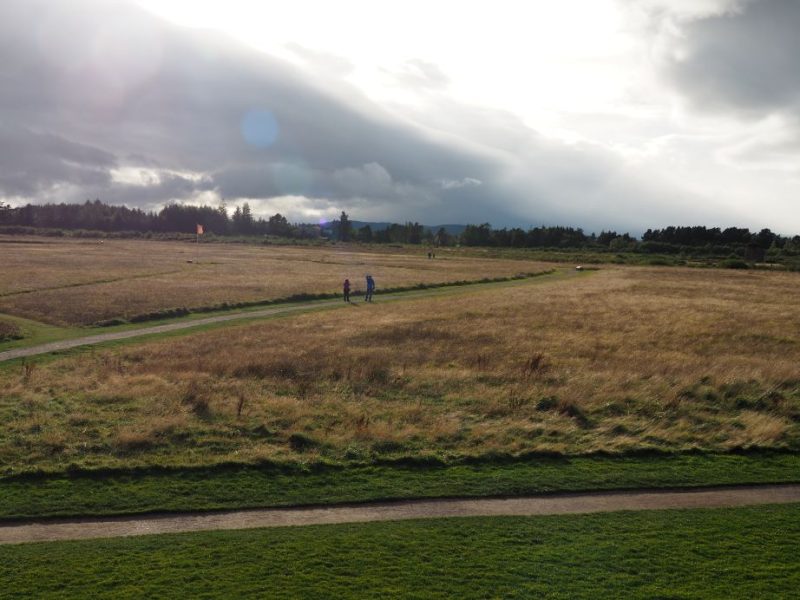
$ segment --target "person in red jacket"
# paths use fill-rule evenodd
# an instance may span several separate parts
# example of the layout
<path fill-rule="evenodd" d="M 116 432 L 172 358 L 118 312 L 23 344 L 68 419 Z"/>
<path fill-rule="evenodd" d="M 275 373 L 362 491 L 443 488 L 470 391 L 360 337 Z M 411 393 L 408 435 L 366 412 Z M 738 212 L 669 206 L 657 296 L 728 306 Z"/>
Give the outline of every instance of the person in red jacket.
<path fill-rule="evenodd" d="M 344 301 L 346 302 L 350 302 L 350 284 L 349 279 L 345 279 L 343 285 L 343 291 Z"/>

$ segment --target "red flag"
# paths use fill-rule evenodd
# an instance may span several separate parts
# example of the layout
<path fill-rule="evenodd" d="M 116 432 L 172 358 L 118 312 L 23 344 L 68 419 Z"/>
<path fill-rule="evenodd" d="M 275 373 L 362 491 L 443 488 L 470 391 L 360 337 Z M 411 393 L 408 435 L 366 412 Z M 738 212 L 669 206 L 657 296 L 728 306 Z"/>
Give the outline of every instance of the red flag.
<path fill-rule="evenodd" d="M 202 235 L 204 232 L 203 227 L 201 224 L 197 224 L 196 229 L 197 236 L 198 235 Z"/>

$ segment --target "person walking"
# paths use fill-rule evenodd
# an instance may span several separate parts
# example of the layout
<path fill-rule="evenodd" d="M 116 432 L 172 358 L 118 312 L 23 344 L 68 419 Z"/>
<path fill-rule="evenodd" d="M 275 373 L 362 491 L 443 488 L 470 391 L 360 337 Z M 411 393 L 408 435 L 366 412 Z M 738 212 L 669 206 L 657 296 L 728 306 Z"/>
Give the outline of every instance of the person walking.
<path fill-rule="evenodd" d="M 349 281 L 350 280 L 346 278 L 344 281 L 343 286 L 343 293 L 344 301 L 349 303 L 350 301 L 350 290 L 351 286 Z"/>
<path fill-rule="evenodd" d="M 365 301 L 372 302 L 372 299 L 375 288 L 375 284 L 374 280 L 372 276 L 368 274 L 366 277 L 366 292 Z"/>

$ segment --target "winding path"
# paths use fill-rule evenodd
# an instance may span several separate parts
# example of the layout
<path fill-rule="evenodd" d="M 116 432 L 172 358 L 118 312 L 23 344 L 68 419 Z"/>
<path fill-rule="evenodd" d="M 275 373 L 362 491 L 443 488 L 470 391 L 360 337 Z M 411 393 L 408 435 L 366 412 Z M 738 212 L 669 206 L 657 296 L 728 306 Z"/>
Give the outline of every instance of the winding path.
<path fill-rule="evenodd" d="M 84 346 L 96 345 L 108 342 L 190 329 L 208 325 L 246 319 L 251 319 L 288 314 L 310 310 L 330 308 L 343 306 L 342 300 L 334 300 L 324 301 L 311 301 L 278 306 L 256 310 L 250 310 L 195 319 L 186 319 L 164 324 L 74 338 L 0 352 L 0 363 L 16 359 L 37 356 Z M 378 301 L 389 301 L 441 295 L 456 289 L 463 291 L 480 289 L 493 285 L 523 284 L 553 280 L 552 275 L 559 275 L 558 271 L 509 282 L 493 282 L 489 283 L 477 282 L 458 286 L 446 285 L 421 291 L 401 292 L 375 296 Z"/>
<path fill-rule="evenodd" d="M 96 345 L 108 342 L 196 328 L 207 325 L 239 320 L 276 316 L 317 309 L 331 308 L 335 306 L 342 306 L 342 300 L 331 300 L 329 301 L 311 301 L 256 310 L 245 311 L 220 315 L 197 319 L 183 320 L 165 324 L 143 327 L 124 331 L 104 333 L 88 336 L 64 340 L 23 348 L 9 350 L 0 352 L 0 363 L 15 359 L 36 356 L 84 346 Z M 395 300 L 405 298 L 411 298 L 433 294 L 420 292 L 381 296 L 381 300 Z"/>
<path fill-rule="evenodd" d="M 213 530 L 293 526 L 415 519 L 486 516 L 525 516 L 670 509 L 713 508 L 800 502 L 800 484 L 747 486 L 686 489 L 575 493 L 511 498 L 417 500 L 300 508 L 242 510 L 235 511 L 96 518 L 86 518 L 0 523 L 0 544 L 100 538 Z"/>
<path fill-rule="evenodd" d="M 64 340 L 23 348 L 8 350 L 0 353 L 0 362 L 21 358 L 35 356 L 85 346 L 101 344 L 107 342 L 194 328 L 205 325 L 237 320 L 270 316 L 324 307 L 335 303 L 332 301 L 323 303 L 318 302 L 293 305 L 260 310 L 221 315 L 199 319 L 189 320 L 116 332 L 112 332 Z"/>

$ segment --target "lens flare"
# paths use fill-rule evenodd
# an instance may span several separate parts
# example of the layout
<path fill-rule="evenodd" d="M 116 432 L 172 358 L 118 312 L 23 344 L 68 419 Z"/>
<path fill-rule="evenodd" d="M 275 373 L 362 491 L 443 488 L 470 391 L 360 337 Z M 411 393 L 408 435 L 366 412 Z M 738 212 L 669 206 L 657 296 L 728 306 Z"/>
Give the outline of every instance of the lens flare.
<path fill-rule="evenodd" d="M 276 118 L 270 110 L 255 109 L 247 112 L 241 121 L 240 129 L 243 138 L 250 145 L 259 148 L 267 148 L 275 143 L 279 134 L 279 127 Z"/>

